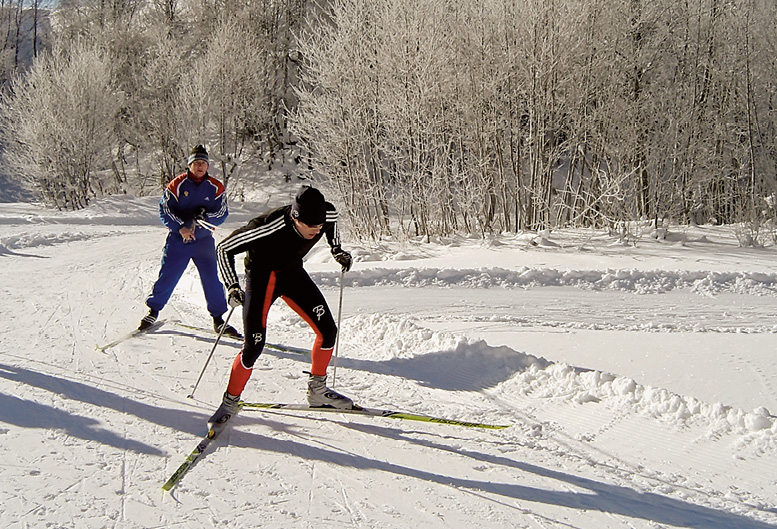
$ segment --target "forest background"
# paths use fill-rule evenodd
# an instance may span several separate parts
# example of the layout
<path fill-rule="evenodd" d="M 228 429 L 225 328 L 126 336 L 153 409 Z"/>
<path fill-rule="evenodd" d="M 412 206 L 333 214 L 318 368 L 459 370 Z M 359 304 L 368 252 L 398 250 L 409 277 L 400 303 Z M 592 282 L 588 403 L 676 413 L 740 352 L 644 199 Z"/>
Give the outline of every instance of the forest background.
<path fill-rule="evenodd" d="M 352 234 L 360 238 L 505 232 L 560 227 L 606 227 L 630 236 L 639 219 L 662 223 L 732 223 L 742 245 L 774 244 L 777 234 L 775 200 L 777 144 L 777 4 L 771 0 L 275 0 L 24 0 L 0 0 L 0 29 L 6 37 L 0 56 L 0 120 L 5 196 L 33 197 L 59 209 L 80 209 L 96 198 L 116 193 L 155 194 L 181 169 L 191 145 L 205 141 L 211 150 L 212 170 L 226 181 L 232 200 L 243 200 L 253 171 L 282 166 L 286 178 L 308 178 L 327 187 L 347 216 Z"/>

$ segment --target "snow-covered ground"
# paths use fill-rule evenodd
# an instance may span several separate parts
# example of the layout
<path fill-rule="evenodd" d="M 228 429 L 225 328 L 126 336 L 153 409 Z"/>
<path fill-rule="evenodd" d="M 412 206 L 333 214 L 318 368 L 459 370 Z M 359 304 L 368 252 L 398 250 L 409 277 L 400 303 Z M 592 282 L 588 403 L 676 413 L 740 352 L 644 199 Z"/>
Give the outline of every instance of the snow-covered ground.
<path fill-rule="evenodd" d="M 513 425 L 499 431 L 344 415 L 243 411 L 169 495 L 159 488 L 204 435 L 205 421 L 219 403 L 239 343 L 219 343 L 193 399 L 187 399 L 213 345 L 214 336 L 175 325 L 174 320 L 200 326 L 209 325 L 197 274 L 190 268 L 161 316 L 168 323 L 152 334 L 131 339 L 103 352 L 95 349 L 132 329 L 144 313 L 143 301 L 157 275 L 165 233 L 156 216 L 156 199 L 111 198 L 80 212 L 57 213 L 26 204 L 4 204 L 0 212 L 0 248 L 2 307 L 0 371 L 0 526 L 12 528 L 345 528 L 636 528 L 763 529 L 777 526 L 777 320 L 777 250 L 739 248 L 732 227 L 673 227 L 656 239 L 648 229 L 626 243 L 601 231 L 564 231 L 495 237 L 364 244 L 344 243 L 358 261 L 345 278 L 335 387 L 366 406 L 398 409 L 455 419 Z M 267 349 L 242 397 L 251 401 L 302 402 L 308 356 Z M 313 336 L 300 318 L 279 301 L 270 313 L 269 342 L 307 348 Z M 337 312 L 340 274 L 323 243 L 309 256 L 308 267 Z M 260 208 L 233 204 L 229 222 L 217 231 L 219 239 L 251 217 Z"/>

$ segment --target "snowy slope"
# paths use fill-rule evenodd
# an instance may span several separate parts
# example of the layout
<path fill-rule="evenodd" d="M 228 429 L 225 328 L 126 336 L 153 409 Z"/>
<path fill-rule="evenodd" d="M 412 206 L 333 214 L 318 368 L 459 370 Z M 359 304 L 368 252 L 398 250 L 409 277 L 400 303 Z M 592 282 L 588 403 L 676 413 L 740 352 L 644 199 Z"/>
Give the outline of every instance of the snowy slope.
<path fill-rule="evenodd" d="M 143 301 L 156 277 L 165 232 L 157 222 L 154 199 L 113 198 L 76 213 L 56 213 L 25 204 L 6 204 L 0 214 L 0 260 L 3 264 L 0 375 L 0 524 L 4 527 L 101 528 L 223 527 L 528 528 L 650 528 L 759 529 L 777 526 L 777 375 L 773 366 L 777 341 L 775 248 L 739 249 L 731 227 L 676 228 L 660 239 L 646 237 L 626 245 L 602 232 L 569 231 L 496 237 L 486 242 L 465 237 L 421 243 L 347 244 L 359 261 L 345 277 L 342 327 L 335 386 L 366 406 L 396 408 L 456 419 L 513 425 L 497 431 L 349 416 L 244 411 L 169 495 L 159 488 L 204 435 L 204 423 L 220 399 L 239 343 L 220 343 L 192 400 L 187 398 L 213 345 L 213 336 L 173 324 L 208 325 L 197 274 L 190 268 L 162 316 L 168 323 L 152 334 L 132 339 L 103 352 L 95 349 L 133 328 L 144 312 Z M 267 350 L 258 363 L 243 398 L 254 401 L 302 402 L 308 358 L 302 354 Z M 279 302 L 270 313 L 269 342 L 307 348 L 313 335 L 295 314 Z M 311 254 L 308 267 L 336 311 L 340 275 L 323 245 Z M 247 220 L 256 209 L 237 205 L 219 238 Z"/>

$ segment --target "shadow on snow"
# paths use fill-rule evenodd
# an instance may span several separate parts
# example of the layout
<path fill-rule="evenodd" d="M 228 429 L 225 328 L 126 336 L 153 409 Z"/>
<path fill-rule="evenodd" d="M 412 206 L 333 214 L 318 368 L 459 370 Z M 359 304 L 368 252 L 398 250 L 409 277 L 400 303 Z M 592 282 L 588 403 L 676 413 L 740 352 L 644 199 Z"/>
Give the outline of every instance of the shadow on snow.
<path fill-rule="evenodd" d="M 195 435 L 202 435 L 208 415 L 149 405 L 79 382 L 0 363 L 0 377 L 51 392 L 71 401 L 78 401 L 99 408 L 111 409 L 119 413 L 136 417 L 144 421 Z M 0 422 L 27 428 L 57 429 L 65 432 L 69 435 L 89 441 L 95 441 L 118 448 L 151 455 L 167 455 L 156 447 L 118 435 L 109 429 L 110 425 L 102 425 L 100 420 L 25 399 L 0 393 Z M 137 429 L 147 429 L 148 425 L 138 425 Z"/>
<path fill-rule="evenodd" d="M 407 435 L 405 431 L 381 426 L 347 423 L 341 425 L 362 432 L 417 445 L 426 450 L 447 452 L 457 457 L 467 457 L 493 465 L 515 469 L 515 481 L 520 480 L 522 474 L 531 474 L 586 490 L 588 492 L 550 490 L 526 486 L 515 483 L 503 483 L 459 477 L 367 457 L 348 451 L 318 447 L 300 442 L 233 430 L 229 445 L 263 450 L 356 469 L 381 471 L 454 488 L 480 492 L 511 499 L 551 505 L 582 511 L 595 511 L 642 519 L 657 523 L 696 529 L 775 529 L 774 525 L 731 513 L 650 492 L 640 492 L 628 487 L 614 485 L 516 460 L 507 457 L 462 449 L 460 445 L 450 446 L 429 440 L 418 439 Z M 288 424 L 261 419 L 262 425 L 288 432 Z M 429 465 L 439 468 L 445 468 L 436 456 Z M 237 423 L 244 421 L 246 417 L 240 416 Z M 526 510 L 514 507 L 522 513 Z"/>

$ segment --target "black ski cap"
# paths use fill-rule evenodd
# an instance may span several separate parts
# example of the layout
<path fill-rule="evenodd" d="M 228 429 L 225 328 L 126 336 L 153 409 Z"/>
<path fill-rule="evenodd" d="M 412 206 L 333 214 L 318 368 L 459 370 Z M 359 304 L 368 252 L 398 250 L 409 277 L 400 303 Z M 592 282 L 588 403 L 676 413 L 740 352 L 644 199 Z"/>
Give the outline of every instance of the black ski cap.
<path fill-rule="evenodd" d="M 192 148 L 187 160 L 187 165 L 191 165 L 194 161 L 201 160 L 209 163 L 209 158 L 207 150 L 204 145 L 197 145 Z"/>
<path fill-rule="evenodd" d="M 326 217 L 326 202 L 322 193 L 317 189 L 307 185 L 301 187 L 297 193 L 291 208 L 291 213 L 292 217 L 305 224 L 310 226 L 314 226 L 324 224 Z"/>

